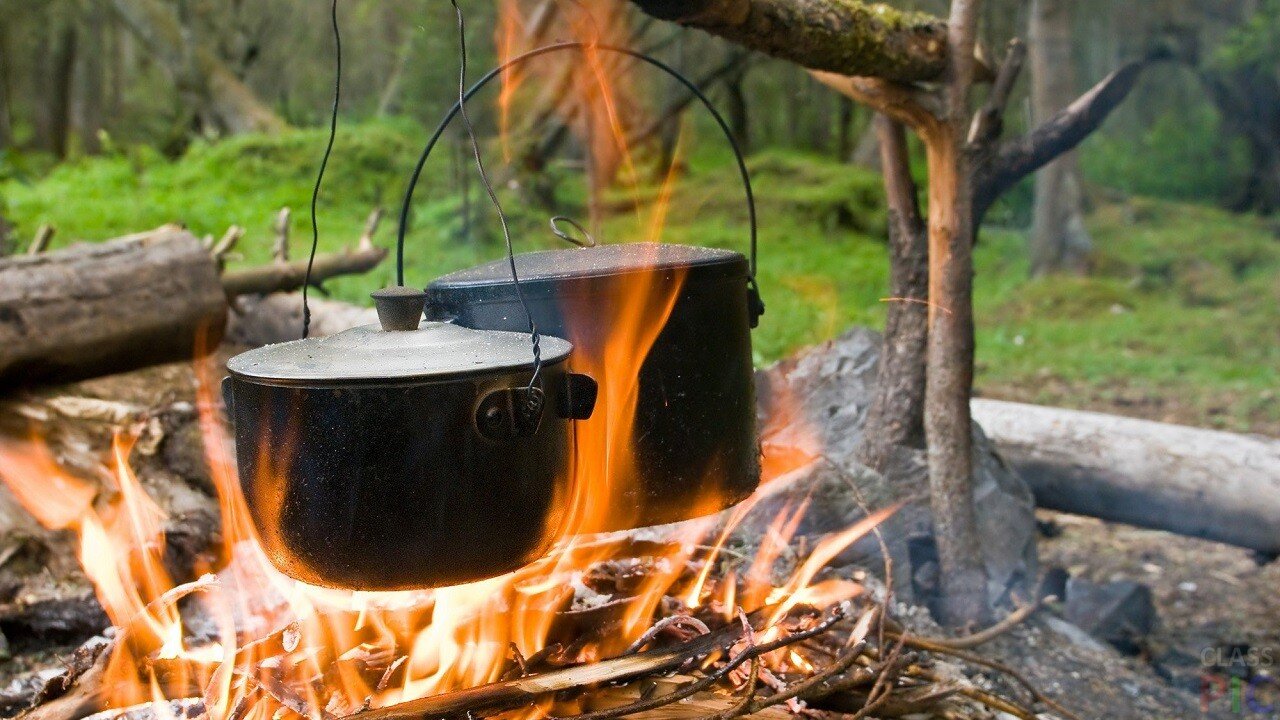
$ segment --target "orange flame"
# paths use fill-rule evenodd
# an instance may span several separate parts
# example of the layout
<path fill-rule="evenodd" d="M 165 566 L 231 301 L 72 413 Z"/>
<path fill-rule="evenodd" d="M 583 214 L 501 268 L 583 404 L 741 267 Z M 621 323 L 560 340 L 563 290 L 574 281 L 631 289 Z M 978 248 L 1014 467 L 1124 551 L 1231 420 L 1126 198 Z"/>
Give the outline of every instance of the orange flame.
<path fill-rule="evenodd" d="M 572 360 L 601 383 L 601 393 L 594 418 L 578 423 L 575 468 L 557 545 L 548 556 L 509 575 L 461 586 L 402 593 L 351 593 L 309 587 L 280 574 L 264 556 L 239 483 L 231 441 L 221 418 L 217 391 L 220 369 L 208 358 L 195 363 L 197 405 L 206 458 L 218 495 L 223 546 L 216 581 L 200 582 L 199 608 L 216 623 L 217 640 L 191 645 L 176 605 L 191 587 L 175 585 L 162 566 L 165 516 L 129 467 L 130 437 L 116 438 L 105 476 L 113 490 L 109 498 L 95 484 L 64 472 L 41 440 L 0 441 L 0 474 L 18 499 L 45 527 L 74 529 L 80 536 L 80 557 L 112 622 L 128 631 L 130 641 L 116 644 L 109 668 L 113 707 L 202 694 L 211 720 L 272 720 L 337 716 L 496 681 L 510 668 L 513 652 L 527 658 L 566 638 L 574 641 L 564 661 L 583 661 L 614 655 L 646 632 L 668 597 L 735 621 L 739 608 L 823 606 L 854 596 L 861 588 L 849 582 L 813 581 L 828 562 L 893 512 L 885 510 L 821 541 L 806 561 L 799 562 L 793 540 L 810 502 L 806 498 L 785 508 L 773 519 L 747 571 L 715 575 L 735 529 L 759 504 L 757 495 L 725 515 L 686 523 L 670 534 L 665 545 L 639 557 L 626 537 L 588 535 L 602 528 L 628 526 L 637 518 L 632 494 L 641 471 L 632 452 L 641 367 L 673 308 L 685 278 L 642 272 L 630 278 L 618 301 L 590 308 L 609 335 L 598 358 Z M 529 70 L 529 74 L 562 73 L 584 102 L 557 102 L 555 109 L 585 142 L 595 195 L 623 170 L 634 190 L 639 183 L 626 137 L 633 99 L 610 81 L 619 68 L 612 58 L 591 47 L 583 57 L 566 56 L 562 66 Z M 821 443 L 795 410 L 793 432 L 765 446 L 766 479 L 820 456 Z M 614 5 L 593 17 L 576 4 L 569 28 L 582 41 L 627 45 L 625 15 Z M 497 39 L 500 60 L 509 59 L 530 41 L 518 0 L 502 0 Z M 633 587 L 613 593 L 593 587 L 592 572 L 605 563 L 633 563 L 640 569 Z M 662 234 L 678 174 L 671 166 L 643 227 L 644 237 L 655 242 Z M 611 614 L 617 629 L 601 640 L 564 626 L 572 612 Z M 505 77 L 499 103 L 505 152 L 516 98 L 524 74 Z M 280 472 L 270 458 L 286 437 L 259 446 L 261 473 Z M 784 557 L 799 566 L 789 578 L 775 579 L 775 568 Z M 803 668 L 803 659 L 778 654 L 778 661 Z M 694 514 L 716 510 L 717 498 L 709 498 Z M 549 707 L 530 709 L 530 716 L 545 715 Z"/>

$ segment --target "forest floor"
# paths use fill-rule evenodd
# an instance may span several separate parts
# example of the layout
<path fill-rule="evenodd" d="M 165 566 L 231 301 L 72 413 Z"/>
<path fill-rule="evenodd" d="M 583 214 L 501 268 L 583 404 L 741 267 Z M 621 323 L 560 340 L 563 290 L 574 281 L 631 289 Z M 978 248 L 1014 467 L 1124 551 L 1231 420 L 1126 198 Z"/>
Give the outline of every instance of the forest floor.
<path fill-rule="evenodd" d="M 1024 230 L 988 226 L 977 249 L 978 394 L 1280 437 L 1280 222 L 1206 207 L 1097 192 L 1110 198 L 1093 209 L 1088 222 L 1097 250 L 1090 276 L 1028 279 Z M 79 239 L 99 240 L 171 222 L 186 224 L 199 234 L 219 235 L 232 223 L 248 228 L 236 264 L 264 263 L 270 256 L 272 228 L 279 207 L 293 207 L 293 255 L 301 255 L 310 241 L 306 212 L 321 133 L 295 130 L 275 137 L 247 136 L 193 147 L 175 162 L 138 147 L 60 166 L 37 178 L 0 167 L 0 212 L 27 238 L 46 221 L 58 227 L 54 248 Z M 887 292 L 885 213 L 877 174 L 814 156 L 770 149 L 751 158 L 761 216 L 760 283 L 770 310 L 755 337 L 758 364 L 766 363 L 833 336 L 851 324 L 882 325 Z M 604 200 L 613 213 L 604 223 L 603 241 L 661 240 L 746 250 L 745 207 L 728 157 L 708 152 L 688 157 L 668 207 L 661 208 L 659 183 L 644 169 L 630 191 L 617 191 Z M 343 127 L 320 206 L 320 247 L 329 250 L 353 242 L 373 206 L 396 210 L 422 130 L 406 120 Z M 470 182 L 471 223 L 463 219 L 459 178 L 471 170 L 444 151 L 428 168 L 418 191 L 409 238 L 408 278 L 422 283 L 445 272 L 500 255 L 500 240 L 491 210 L 474 180 Z M 520 250 L 552 246 L 546 212 L 523 201 L 516 178 L 504 175 L 495 145 L 491 165 L 507 191 L 504 196 Z M 552 170 L 560 212 L 581 218 L 587 214 L 578 170 L 559 165 Z M 391 281 L 389 263 L 370 276 L 335 280 L 328 289 L 338 298 L 362 302 L 370 289 Z M 1016 217 L 1016 201 L 992 216 Z M 388 245 L 393 234 L 388 221 L 379 241 Z"/>

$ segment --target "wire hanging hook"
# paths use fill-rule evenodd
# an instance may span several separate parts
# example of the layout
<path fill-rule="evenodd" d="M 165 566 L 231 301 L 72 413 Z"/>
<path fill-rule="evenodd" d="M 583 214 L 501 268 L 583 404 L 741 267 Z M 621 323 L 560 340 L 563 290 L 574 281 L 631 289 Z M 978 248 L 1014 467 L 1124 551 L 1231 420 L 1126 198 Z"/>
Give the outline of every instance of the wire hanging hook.
<path fill-rule="evenodd" d="M 529 389 L 535 388 L 539 380 L 542 366 L 541 337 L 535 321 L 527 303 L 519 278 L 508 220 L 501 203 L 487 173 L 478 139 L 465 105 L 466 96 L 467 52 L 465 18 L 457 0 L 451 0 L 457 19 L 460 56 L 460 68 L 458 82 L 458 106 L 473 152 L 479 176 L 499 219 L 506 247 L 511 274 L 519 302 L 526 316 L 531 337 L 534 363 L 533 373 L 529 382 Z M 403 264 L 398 267 L 399 283 L 403 285 Z"/>
<path fill-rule="evenodd" d="M 311 197 L 310 214 L 312 229 L 312 241 L 302 291 L 303 319 L 302 339 L 309 338 L 311 319 L 309 303 L 309 292 L 319 240 L 317 209 L 319 195 L 329 160 L 335 143 L 341 92 L 342 64 L 342 51 L 340 27 L 338 17 L 338 0 L 332 0 L 331 9 L 331 20 L 335 46 L 335 87 L 328 139 Z"/>

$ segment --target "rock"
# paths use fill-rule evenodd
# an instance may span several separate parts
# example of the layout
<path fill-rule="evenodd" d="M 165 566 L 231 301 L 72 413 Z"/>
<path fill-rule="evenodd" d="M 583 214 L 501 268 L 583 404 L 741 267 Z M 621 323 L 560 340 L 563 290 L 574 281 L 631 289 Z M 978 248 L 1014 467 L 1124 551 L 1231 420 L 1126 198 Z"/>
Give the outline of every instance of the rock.
<path fill-rule="evenodd" d="M 854 328 L 837 338 L 801 353 L 757 374 L 758 412 L 765 455 L 766 479 L 780 484 L 761 501 L 765 506 L 751 513 L 766 523 L 789 502 L 810 498 L 808 515 L 800 526 L 799 535 L 819 535 L 847 526 L 864 514 L 862 507 L 878 509 L 903 500 L 908 505 L 880 528 L 894 563 L 895 586 L 905 599 L 927 601 L 937 583 L 936 552 L 929 509 L 926 459 L 923 451 L 903 448 L 883 476 L 860 464 L 855 456 L 873 394 L 881 343 L 880 335 L 864 328 Z M 981 429 L 975 425 L 975 497 L 992 602 L 1007 605 L 1012 595 L 1030 599 L 1037 573 L 1036 530 L 1033 496 L 1025 483 L 999 458 Z M 879 560 L 879 546 L 875 538 L 866 538 L 847 553 L 846 559 Z M 752 525 L 737 534 L 746 535 L 761 528 Z"/>
<path fill-rule="evenodd" d="M 1131 581 L 1120 581 L 1105 583 L 1095 583 L 1079 578 L 1072 578 L 1067 582 L 1066 591 L 1065 616 L 1068 621 L 1127 654 L 1137 654 L 1143 649 L 1145 639 L 1155 627 L 1156 617 L 1151 590 L 1147 586 Z"/>

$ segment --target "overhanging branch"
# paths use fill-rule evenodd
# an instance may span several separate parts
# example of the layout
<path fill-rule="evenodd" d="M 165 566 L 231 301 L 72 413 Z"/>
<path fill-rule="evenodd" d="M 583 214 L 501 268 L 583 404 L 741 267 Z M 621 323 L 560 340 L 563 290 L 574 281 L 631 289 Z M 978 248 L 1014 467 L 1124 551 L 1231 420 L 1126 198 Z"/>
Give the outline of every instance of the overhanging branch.
<path fill-rule="evenodd" d="M 796 63 L 810 69 L 855 76 L 868 76 L 901 82 L 937 80 L 946 68 L 946 22 L 926 14 L 897 10 L 886 5 L 855 0 L 631 0 L 643 11 L 657 18 L 700 29 L 755 50 Z"/>
<path fill-rule="evenodd" d="M 1036 128 L 1021 137 L 1004 142 L 989 160 L 980 167 L 975 184 L 975 206 L 980 218 L 994 201 L 1024 177 L 1034 172 L 1063 154 L 1072 150 L 1097 129 L 1124 100 L 1133 89 L 1143 70 L 1154 61 L 1165 59 L 1165 55 L 1155 54 L 1143 59 L 1129 62 L 1110 74 L 1068 106 Z"/>

